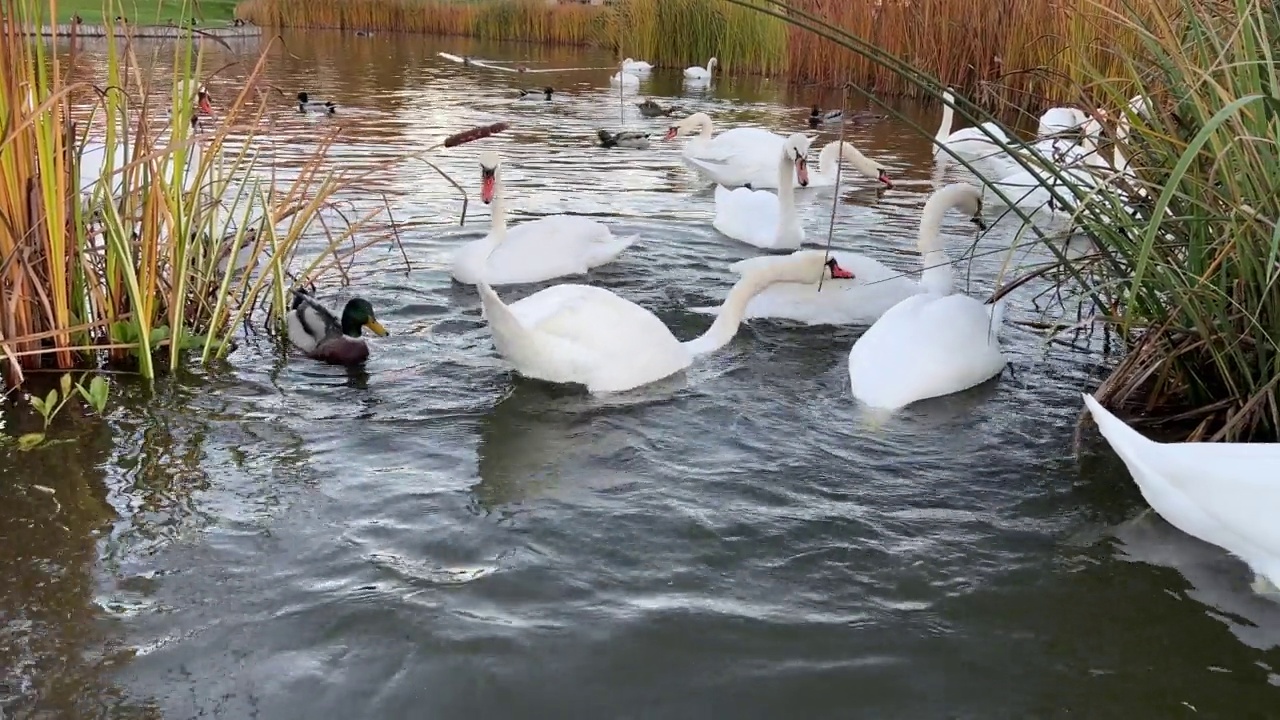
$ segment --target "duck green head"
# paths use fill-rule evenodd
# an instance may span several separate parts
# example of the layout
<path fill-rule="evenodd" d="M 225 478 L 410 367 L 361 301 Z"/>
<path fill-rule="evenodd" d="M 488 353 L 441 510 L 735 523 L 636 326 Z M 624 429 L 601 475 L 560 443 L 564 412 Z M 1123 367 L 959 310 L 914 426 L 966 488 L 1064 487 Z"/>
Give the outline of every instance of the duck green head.
<path fill-rule="evenodd" d="M 344 308 L 341 320 L 343 334 L 353 337 L 359 337 L 366 326 L 370 331 L 379 336 L 387 336 L 387 332 L 377 320 L 372 306 L 367 300 L 357 297 L 348 301 Z"/>

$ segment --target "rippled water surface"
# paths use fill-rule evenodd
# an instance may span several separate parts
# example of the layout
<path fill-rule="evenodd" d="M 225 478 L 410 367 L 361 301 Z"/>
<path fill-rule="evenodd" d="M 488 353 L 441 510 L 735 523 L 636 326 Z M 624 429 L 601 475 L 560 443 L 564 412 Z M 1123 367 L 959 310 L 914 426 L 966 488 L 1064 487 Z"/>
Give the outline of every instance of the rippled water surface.
<path fill-rule="evenodd" d="M 1072 448 L 1079 398 L 1100 376 L 1098 351 L 1044 343 L 1040 330 L 1011 322 L 1004 337 L 1015 371 L 970 392 L 914 406 L 884 421 L 865 417 L 849 394 L 846 355 L 861 331 L 757 321 L 684 376 L 615 398 L 515 378 L 494 351 L 473 289 L 449 281 L 450 250 L 486 232 L 489 208 L 473 202 L 464 228 L 457 193 L 425 165 L 393 161 L 468 125 L 509 119 L 510 133 L 434 156 L 477 196 L 477 154 L 487 147 L 503 153 L 514 220 L 554 212 L 589 213 L 644 239 L 588 279 L 652 309 L 684 340 L 710 324 L 688 308 L 719 302 L 734 279 L 727 265 L 756 252 L 712 230 L 712 195 L 679 162 L 679 143 L 657 143 L 652 151 L 600 150 L 593 130 L 620 127 L 608 69 L 513 75 L 464 67 L 435 57 L 437 50 L 526 63 L 533 69 L 607 67 L 611 58 L 596 53 L 436 39 L 292 32 L 272 55 L 268 81 L 285 93 L 269 133 L 284 166 L 307 155 L 326 131 L 341 125 L 330 165 L 368 168 L 399 219 L 410 272 L 397 251 L 367 251 L 352 276 L 388 328 L 363 373 L 323 366 L 250 337 L 226 364 L 158 382 L 154 396 L 124 382 L 106 423 L 70 412 L 57 423 L 73 442 L 0 457 L 0 709 L 16 718 L 1254 718 L 1277 717 L 1280 606 L 1250 595 L 1245 567 L 1149 515 L 1121 465 L 1089 429 L 1080 459 Z M 915 227 L 930 186 L 929 144 L 902 125 L 855 128 L 849 138 L 890 168 L 898 188 L 881 193 L 859 180 L 842 193 L 835 243 L 912 270 Z M 760 80 L 718 80 L 709 92 L 683 94 L 677 76 L 657 74 L 645 93 L 711 114 L 717 123 L 801 130 L 812 95 Z M 340 104 L 340 116 L 317 122 L 298 118 L 287 99 L 301 89 Z M 964 264 L 971 293 L 986 297 L 1005 257 L 991 254 Z M 811 237 L 824 237 L 832 192 L 813 190 L 800 202 Z M 208 83 L 216 101 L 238 92 L 247 68 L 233 65 Z M 552 104 L 512 102 L 511 88 L 550 84 L 562 93 Z M 209 67 L 256 58 L 257 41 L 213 51 Z M 945 224 L 956 258 L 973 242 L 969 224 L 954 213 Z M 1012 321 L 1039 319 L 1031 287 L 1014 295 Z M 667 122 L 642 119 L 627 100 L 625 126 L 661 132 Z M 1008 248 L 1013 229 L 1003 223 L 976 250 Z M 336 307 L 353 291 L 335 285 L 319 292 Z M 10 413 L 9 432 L 30 428 L 32 417 Z M 928 128 L 936 121 L 932 109 L 908 108 Z M 510 302 L 538 287 L 500 288 Z"/>

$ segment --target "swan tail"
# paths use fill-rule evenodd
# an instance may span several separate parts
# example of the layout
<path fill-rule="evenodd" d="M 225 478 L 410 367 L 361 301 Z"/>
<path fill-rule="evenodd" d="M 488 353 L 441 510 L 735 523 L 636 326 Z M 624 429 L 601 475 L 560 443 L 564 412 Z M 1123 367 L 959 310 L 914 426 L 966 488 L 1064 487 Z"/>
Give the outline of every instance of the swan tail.
<path fill-rule="evenodd" d="M 495 346 L 502 355 L 519 355 L 519 350 L 530 342 L 530 332 L 487 283 L 482 282 L 475 284 L 481 297 L 484 316 L 490 327 Z"/>
<path fill-rule="evenodd" d="M 1085 404 L 1098 427 L 1100 432 L 1115 452 L 1124 460 L 1128 461 L 1139 450 L 1155 443 L 1118 418 L 1106 409 L 1089 394 L 1082 394 Z"/>

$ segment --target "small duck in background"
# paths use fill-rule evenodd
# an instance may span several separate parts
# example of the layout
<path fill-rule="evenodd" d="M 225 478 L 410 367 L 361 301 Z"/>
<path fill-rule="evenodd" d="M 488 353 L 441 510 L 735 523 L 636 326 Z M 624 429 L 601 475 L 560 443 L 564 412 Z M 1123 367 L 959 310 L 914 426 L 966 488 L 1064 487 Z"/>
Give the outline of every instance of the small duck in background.
<path fill-rule="evenodd" d="M 827 123 L 838 123 L 843 115 L 843 111 L 839 110 L 831 111 L 823 114 L 819 106 L 813 104 L 808 121 L 810 127 L 814 128 Z"/>
<path fill-rule="evenodd" d="M 519 90 L 519 95 L 518 100 L 527 101 L 541 100 L 548 101 L 552 101 L 554 89 L 551 87 L 546 87 L 540 90 L 523 89 Z"/>
<path fill-rule="evenodd" d="M 674 106 L 670 107 L 664 107 L 651 99 L 647 99 L 643 102 L 635 103 L 643 117 L 654 117 L 669 116 L 679 108 Z"/>
<path fill-rule="evenodd" d="M 604 129 L 598 129 L 597 134 L 601 146 L 605 148 L 620 147 L 639 149 L 645 149 L 649 147 L 650 134 L 634 131 L 623 131 L 616 133 L 612 133 Z"/>
<path fill-rule="evenodd" d="M 286 318 L 288 335 L 291 342 L 311 358 L 338 365 L 350 366 L 362 364 L 369 357 L 369 347 L 361 337 L 363 328 L 367 328 L 377 336 L 387 336 L 387 332 L 377 320 L 371 304 L 365 299 L 358 297 L 350 299 L 344 307 L 340 321 L 326 308 L 314 299 L 312 291 L 295 288 L 291 309 Z"/>
<path fill-rule="evenodd" d="M 813 105 L 808 119 L 809 125 L 812 129 L 825 124 L 839 124 L 844 114 L 842 110 L 834 110 L 823 114 L 818 105 Z M 869 110 L 864 109 L 855 112 L 847 118 L 846 124 L 868 124 L 883 119 L 884 115 L 874 113 Z"/>
<path fill-rule="evenodd" d="M 308 92 L 299 92 L 297 98 L 299 103 L 297 112 L 304 113 L 336 114 L 336 104 L 331 101 L 322 102 L 309 100 Z"/>

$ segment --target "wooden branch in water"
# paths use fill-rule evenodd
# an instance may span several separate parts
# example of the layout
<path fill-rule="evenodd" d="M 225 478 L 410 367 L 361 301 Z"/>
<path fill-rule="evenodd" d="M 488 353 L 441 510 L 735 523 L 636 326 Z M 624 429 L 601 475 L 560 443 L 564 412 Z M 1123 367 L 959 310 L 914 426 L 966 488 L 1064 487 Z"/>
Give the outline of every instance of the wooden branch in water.
<path fill-rule="evenodd" d="M 451 148 L 463 144 L 485 138 L 509 129 L 510 123 L 504 121 L 486 126 L 478 127 L 457 133 L 446 138 L 442 144 L 447 148 Z"/>

